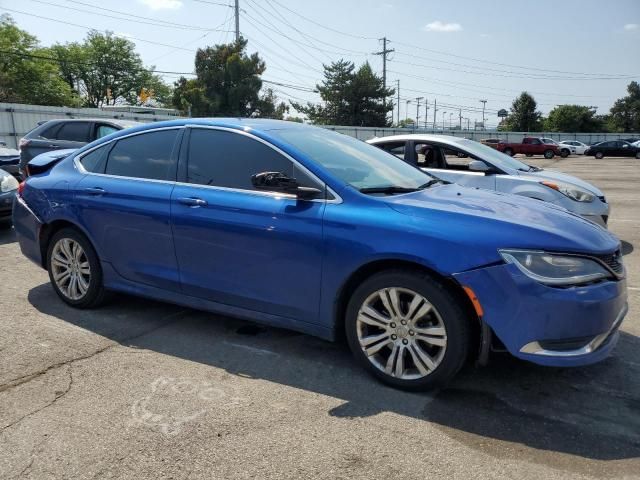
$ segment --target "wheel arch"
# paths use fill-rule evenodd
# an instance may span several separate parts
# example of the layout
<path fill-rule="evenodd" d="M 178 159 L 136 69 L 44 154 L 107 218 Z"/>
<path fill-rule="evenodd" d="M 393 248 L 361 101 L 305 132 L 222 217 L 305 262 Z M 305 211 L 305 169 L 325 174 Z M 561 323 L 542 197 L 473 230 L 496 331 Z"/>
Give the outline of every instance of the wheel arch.
<path fill-rule="evenodd" d="M 90 243 L 93 248 L 97 252 L 95 244 L 91 239 L 91 238 L 85 230 L 77 224 L 67 219 L 60 218 L 51 221 L 43 225 L 39 233 L 39 244 L 41 256 L 41 266 L 46 269 L 47 254 L 49 243 L 54 234 L 64 228 L 72 228 L 78 231 L 84 235 Z"/>
<path fill-rule="evenodd" d="M 440 282 L 460 301 L 472 322 L 472 338 L 480 339 L 482 321 L 478 316 L 472 303 L 462 286 L 455 279 L 443 275 L 425 265 L 404 259 L 392 258 L 374 260 L 362 265 L 347 278 L 338 291 L 334 306 L 334 336 L 336 340 L 345 341 L 345 320 L 347 307 L 349 299 L 358 286 L 366 279 L 378 273 L 389 270 L 404 270 L 410 272 L 415 272 L 428 275 Z M 476 356 L 477 352 L 472 352 L 471 358 Z"/>

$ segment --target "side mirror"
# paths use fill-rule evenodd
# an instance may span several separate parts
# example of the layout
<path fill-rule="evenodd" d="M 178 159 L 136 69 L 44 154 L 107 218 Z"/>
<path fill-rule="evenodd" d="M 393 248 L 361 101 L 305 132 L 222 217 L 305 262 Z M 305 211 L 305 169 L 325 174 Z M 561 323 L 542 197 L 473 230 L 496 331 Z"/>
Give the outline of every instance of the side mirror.
<path fill-rule="evenodd" d="M 301 199 L 311 199 L 321 197 L 322 191 L 316 188 L 300 186 L 295 178 L 290 177 L 284 173 L 278 172 L 262 172 L 252 175 L 251 180 L 252 184 L 256 189 L 260 190 L 285 193 L 294 195 Z"/>
<path fill-rule="evenodd" d="M 480 172 L 488 172 L 492 169 L 484 162 L 479 160 L 472 160 L 468 165 L 468 169 L 469 171 Z"/>

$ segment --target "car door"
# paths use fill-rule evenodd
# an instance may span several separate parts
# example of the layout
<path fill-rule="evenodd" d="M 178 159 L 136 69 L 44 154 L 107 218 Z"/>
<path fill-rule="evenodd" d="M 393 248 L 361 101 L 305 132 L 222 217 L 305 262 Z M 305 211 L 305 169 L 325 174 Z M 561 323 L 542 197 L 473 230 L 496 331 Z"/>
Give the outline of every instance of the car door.
<path fill-rule="evenodd" d="M 169 290 L 181 291 L 170 221 L 170 206 L 171 192 L 175 185 L 178 146 L 183 128 L 169 128 L 144 132 L 121 138 L 88 152 L 78 160 L 87 173 L 75 188 L 77 215 L 94 243 L 102 260 L 121 277 L 129 281 Z"/>
<path fill-rule="evenodd" d="M 619 156 L 632 156 L 636 154 L 634 153 L 632 148 L 630 144 L 624 141 L 617 141 L 616 144 L 616 155 Z"/>
<path fill-rule="evenodd" d="M 325 185 L 280 151 L 250 134 L 234 130 L 193 126 L 183 140 L 183 153 L 180 158 L 179 181 L 172 195 L 172 219 L 175 245 L 183 290 L 185 294 L 240 308 L 313 323 L 317 322 L 323 254 L 322 223 L 326 199 L 299 200 L 293 196 L 254 190 L 250 176 L 266 171 L 281 172 L 294 177 L 303 185 L 326 190 Z"/>

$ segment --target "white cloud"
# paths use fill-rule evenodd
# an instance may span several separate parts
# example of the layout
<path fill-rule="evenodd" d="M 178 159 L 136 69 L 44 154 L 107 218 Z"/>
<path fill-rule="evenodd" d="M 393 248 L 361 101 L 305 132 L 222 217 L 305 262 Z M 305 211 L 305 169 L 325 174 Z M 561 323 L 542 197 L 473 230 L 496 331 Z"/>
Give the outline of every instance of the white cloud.
<path fill-rule="evenodd" d="M 183 3 L 181 0 L 140 0 L 138 1 L 153 10 L 158 10 L 169 9 L 174 10 L 182 7 Z"/>
<path fill-rule="evenodd" d="M 428 24 L 423 29 L 427 31 L 438 32 L 456 32 L 462 30 L 462 26 L 458 23 L 447 23 L 439 21 L 435 21 Z"/>
<path fill-rule="evenodd" d="M 624 30 L 631 31 L 633 31 L 638 30 L 639 26 L 640 25 L 633 23 L 628 24 L 624 25 Z"/>

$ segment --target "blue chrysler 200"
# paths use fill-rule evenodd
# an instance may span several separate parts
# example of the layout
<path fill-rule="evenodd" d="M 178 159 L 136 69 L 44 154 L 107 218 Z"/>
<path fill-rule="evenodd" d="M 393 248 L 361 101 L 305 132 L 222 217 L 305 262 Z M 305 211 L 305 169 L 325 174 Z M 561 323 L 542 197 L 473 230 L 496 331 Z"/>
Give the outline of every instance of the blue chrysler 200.
<path fill-rule="evenodd" d="M 490 347 L 500 346 L 521 359 L 549 366 L 578 366 L 601 361 L 614 347 L 627 306 L 625 274 L 618 240 L 606 230 L 563 209 L 536 200 L 447 184 L 371 145 L 331 131 L 282 121 L 230 119 L 189 119 L 147 125 L 112 134 L 69 154 L 54 152 L 38 157 L 28 165 L 29 178 L 19 187 L 13 217 L 22 252 L 48 271 L 53 287 L 62 300 L 78 309 L 98 306 L 107 290 L 125 292 L 284 327 L 331 339 L 345 335 L 356 359 L 376 376 L 395 387 L 421 389 L 444 383 L 470 358 L 486 358 Z"/>

